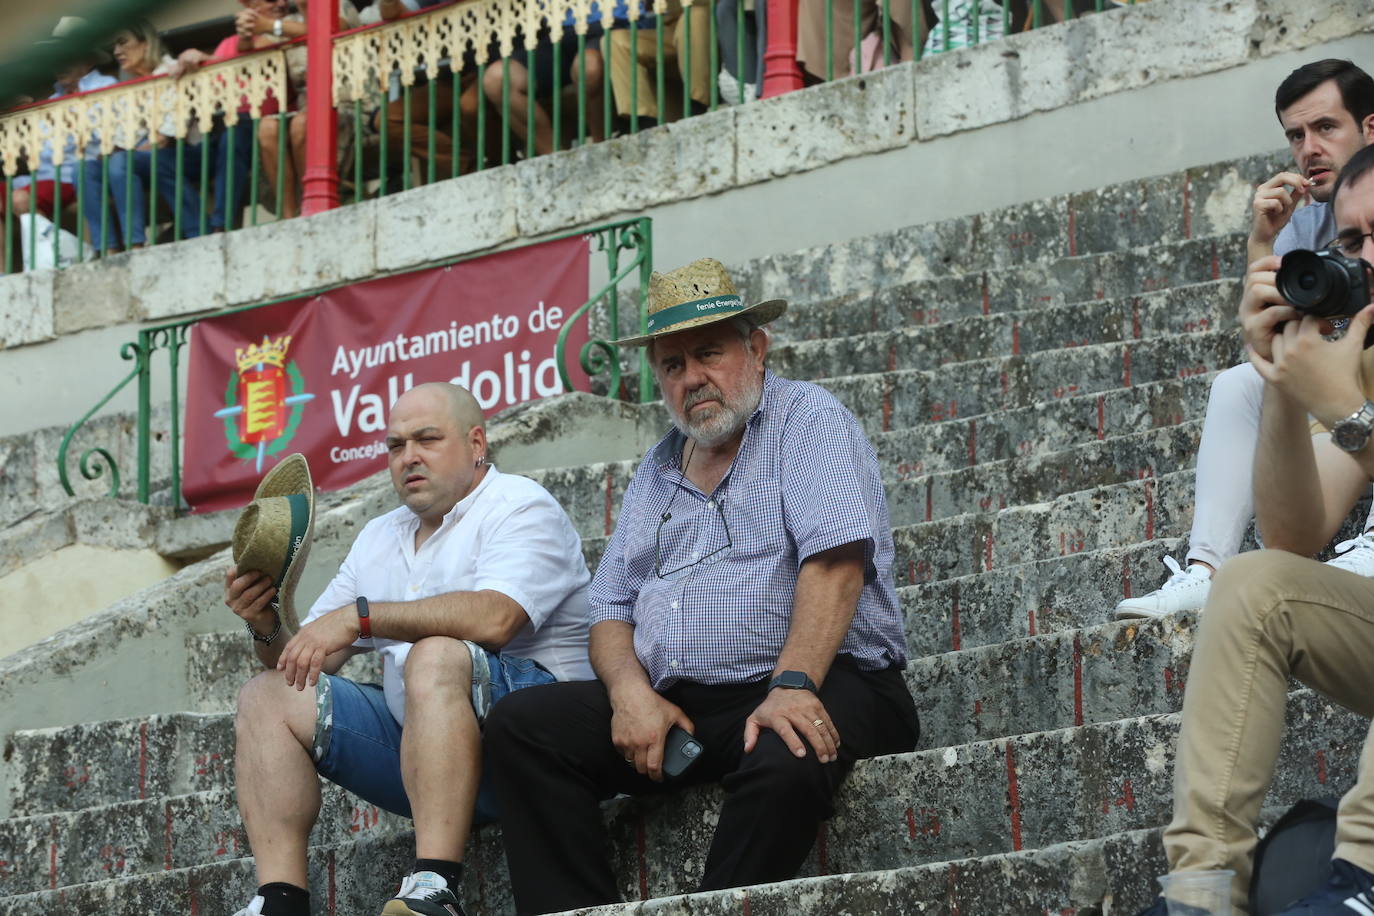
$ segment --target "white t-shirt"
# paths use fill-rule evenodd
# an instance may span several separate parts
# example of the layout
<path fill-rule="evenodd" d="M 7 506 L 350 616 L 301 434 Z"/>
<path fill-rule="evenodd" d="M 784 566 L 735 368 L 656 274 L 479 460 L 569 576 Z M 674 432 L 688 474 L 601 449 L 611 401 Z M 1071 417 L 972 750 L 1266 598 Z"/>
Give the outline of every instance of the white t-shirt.
<path fill-rule="evenodd" d="M 360 595 L 376 602 L 416 600 L 456 591 L 495 590 L 518 602 L 530 620 L 501 651 L 505 654 L 537 660 L 559 680 L 588 680 L 595 677 L 588 658 L 588 609 L 586 591 L 590 579 L 578 535 L 564 510 L 544 488 L 528 478 L 502 474 L 490 466 L 479 486 L 452 509 L 432 536 L 416 551 L 413 543 L 420 519 L 404 505 L 369 522 L 358 535 L 337 574 L 313 606 L 304 624 L 351 603 Z M 412 643 L 381 638 L 357 641 L 359 648 L 375 648 L 384 658 L 383 686 L 388 707 L 398 722 L 405 721 L 404 664 Z"/>

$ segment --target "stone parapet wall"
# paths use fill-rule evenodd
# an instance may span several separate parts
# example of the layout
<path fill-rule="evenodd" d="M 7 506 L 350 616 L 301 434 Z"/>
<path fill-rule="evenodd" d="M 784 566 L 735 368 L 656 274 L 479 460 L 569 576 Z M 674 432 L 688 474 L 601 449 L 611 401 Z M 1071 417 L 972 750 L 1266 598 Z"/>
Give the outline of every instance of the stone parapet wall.
<path fill-rule="evenodd" d="M 320 216 L 164 245 L 59 271 L 44 271 L 0 277 L 0 348 L 32 344 L 80 330 L 128 321 L 156 321 L 291 295 L 529 239 L 672 203 L 716 194 L 865 155 L 887 151 L 1169 81 L 1193 77 L 1374 30 L 1374 8 L 1354 0 L 1314 3 L 1291 0 L 1158 0 L 1149 4 L 1085 18 L 749 105 L 721 110 L 615 140 L 506 166 L 340 209 Z M 1083 144 L 1074 142 L 1065 155 L 1083 155 Z"/>

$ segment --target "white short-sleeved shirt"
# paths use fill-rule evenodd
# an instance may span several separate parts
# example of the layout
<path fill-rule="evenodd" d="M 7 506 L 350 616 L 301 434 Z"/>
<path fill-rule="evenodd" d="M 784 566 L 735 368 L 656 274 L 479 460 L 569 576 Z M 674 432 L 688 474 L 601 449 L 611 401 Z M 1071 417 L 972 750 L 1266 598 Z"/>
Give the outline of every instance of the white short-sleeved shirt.
<path fill-rule="evenodd" d="M 559 680 L 587 680 L 595 678 L 588 657 L 588 609 L 586 592 L 590 577 L 582 552 L 580 538 L 562 507 L 541 485 L 525 477 L 502 474 L 490 466 L 478 487 L 455 506 L 417 552 L 413 546 L 420 519 L 404 505 L 369 522 L 358 535 L 338 572 L 311 609 L 304 625 L 327 613 L 351 603 L 360 595 L 376 602 L 416 600 L 456 591 L 495 590 L 518 602 L 530 620 L 501 651 L 505 654 L 537 660 Z M 360 648 L 375 648 L 384 658 L 383 686 L 388 707 L 398 722 L 405 721 L 404 665 L 412 643 L 381 638 L 356 642 Z"/>

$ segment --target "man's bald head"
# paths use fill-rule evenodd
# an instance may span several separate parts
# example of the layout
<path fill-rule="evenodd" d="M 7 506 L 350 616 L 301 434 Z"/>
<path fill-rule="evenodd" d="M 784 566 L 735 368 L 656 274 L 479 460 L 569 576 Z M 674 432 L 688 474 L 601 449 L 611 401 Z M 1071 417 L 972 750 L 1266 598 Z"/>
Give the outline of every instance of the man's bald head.
<path fill-rule="evenodd" d="M 484 416 L 479 404 L 470 392 L 460 386 L 447 382 L 429 382 L 414 387 L 404 394 L 396 403 L 413 394 L 426 395 L 441 394 L 446 400 L 449 414 L 457 424 L 460 432 L 465 434 L 474 427 L 484 427 Z"/>

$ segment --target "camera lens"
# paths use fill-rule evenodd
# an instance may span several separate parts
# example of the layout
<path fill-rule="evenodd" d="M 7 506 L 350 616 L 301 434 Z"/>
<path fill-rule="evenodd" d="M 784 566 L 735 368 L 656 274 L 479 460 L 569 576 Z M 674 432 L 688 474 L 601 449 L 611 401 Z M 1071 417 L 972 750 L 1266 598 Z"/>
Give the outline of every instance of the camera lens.
<path fill-rule="evenodd" d="M 1347 297 L 1347 286 L 1345 274 L 1340 267 L 1310 251 L 1298 250 L 1285 255 L 1276 278 L 1277 287 L 1284 299 L 1298 309 L 1315 315 L 1324 317 L 1330 314 L 1340 314 L 1340 306 Z"/>
<path fill-rule="evenodd" d="M 694 742 L 688 742 L 683 745 L 682 750 L 683 756 L 687 758 L 694 758 L 700 753 L 700 746 Z"/>

